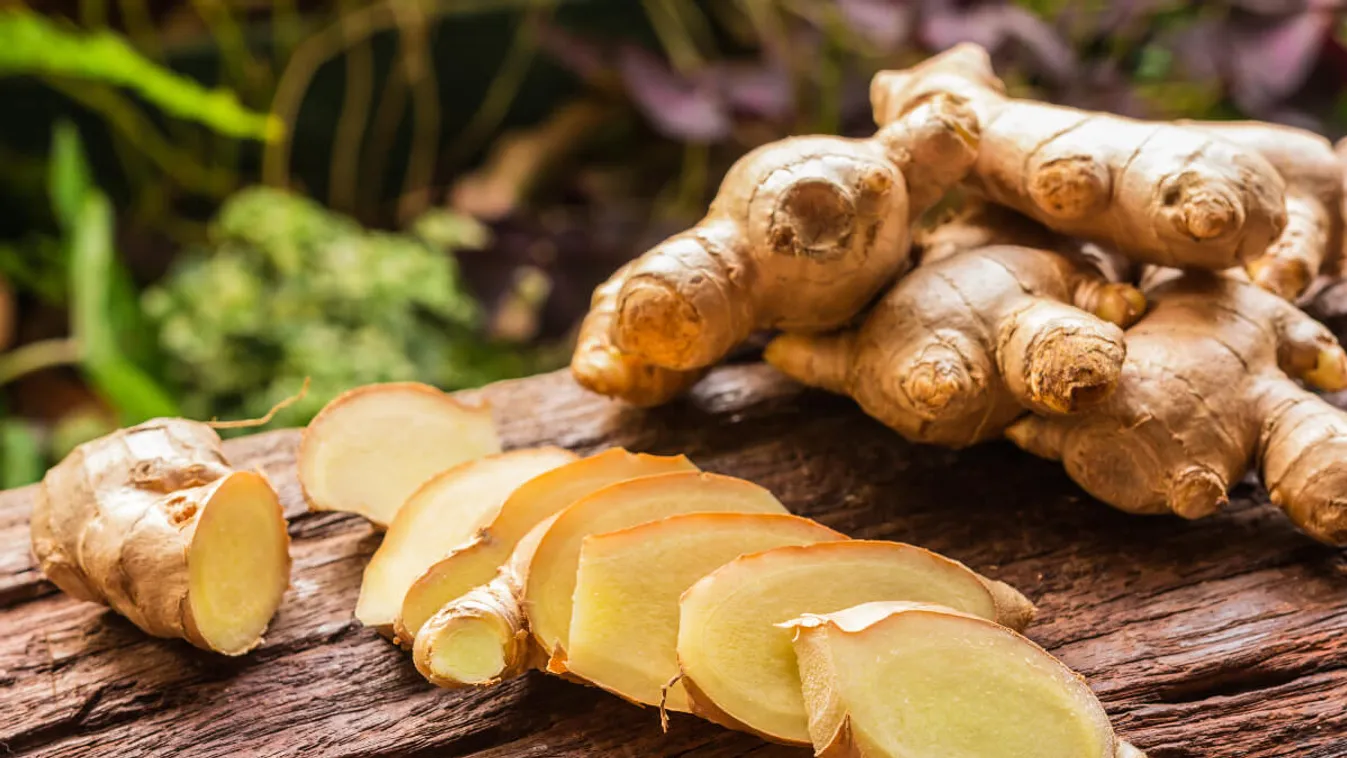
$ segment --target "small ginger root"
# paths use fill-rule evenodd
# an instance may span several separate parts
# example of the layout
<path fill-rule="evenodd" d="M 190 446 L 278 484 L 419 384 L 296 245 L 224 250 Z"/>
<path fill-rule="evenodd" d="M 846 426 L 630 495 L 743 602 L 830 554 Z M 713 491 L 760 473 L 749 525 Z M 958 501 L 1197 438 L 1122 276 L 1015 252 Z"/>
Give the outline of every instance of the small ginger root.
<path fill-rule="evenodd" d="M 1034 643 L 1011 630 L 974 615 L 939 606 L 905 602 L 872 602 L 825 615 L 807 614 L 781 625 L 795 635 L 793 640 L 815 754 L 829 758 L 946 758 L 951 755 L 983 758 L 1145 758 L 1140 751 L 1116 737 L 1104 709 L 1083 679 Z"/>
<path fill-rule="evenodd" d="M 680 595 L 699 579 L 742 555 L 780 547 L 847 539 L 843 535 L 806 518 L 781 514 L 695 513 L 671 517 L 614 532 L 589 536 L 583 540 L 576 580 L 565 667 L 571 674 L 631 702 L 685 712 L 690 710 L 681 684 L 668 685 L 679 673 L 676 651 Z"/>
<path fill-rule="evenodd" d="M 981 148 L 966 183 L 991 201 L 1017 210 L 1061 233 L 1102 242 L 1138 261 L 1168 266 L 1226 269 L 1261 257 L 1287 225 L 1285 184 L 1279 172 L 1261 156 L 1200 126 L 1137 120 L 1007 97 L 984 48 L 965 42 L 906 70 L 881 72 L 872 80 L 871 97 L 877 124 L 893 123 L 914 104 L 932 96 L 961 95 L 976 113 L 981 129 Z"/>
<path fill-rule="evenodd" d="M 439 609 L 418 631 L 413 653 L 417 667 L 433 683 L 443 686 L 494 683 L 525 670 L 534 659 L 552 673 L 565 674 L 569 628 L 581 549 L 586 536 L 620 530 L 675 515 L 700 512 L 787 513 L 786 509 L 768 490 L 741 479 L 698 472 L 677 472 L 640 477 L 612 484 L 578 500 L 539 525 L 517 544 L 509 561 L 492 582 Z M 472 638 L 476 643 L 470 648 L 453 648 L 450 643 L 453 638 Z M 460 679 L 457 672 L 473 672 L 475 680 Z M 531 633 L 532 644 L 522 639 Z"/>
<path fill-rule="evenodd" d="M 406 382 L 368 385 L 348 391 L 329 402 L 305 428 L 298 455 L 298 478 L 312 510 L 346 511 L 362 515 L 377 526 L 387 527 L 410 495 L 431 476 L 466 461 L 500 452 L 500 444 L 489 407 L 467 404 L 428 385 Z"/>
<path fill-rule="evenodd" d="M 1247 263 L 1245 267 L 1254 283 L 1292 302 L 1302 294 L 1321 271 L 1336 266 L 1342 258 L 1343 232 L 1343 189 L 1344 167 L 1330 143 L 1321 136 L 1292 127 L 1256 122 L 1178 122 L 1201 128 L 1264 157 L 1282 176 L 1286 185 L 1287 224 L 1282 233 L 1265 253 Z"/>
<path fill-rule="evenodd" d="M 1127 357 L 1117 391 L 1101 405 L 1076 415 L 1050 418 L 1028 416 L 1007 429 L 1007 436 L 1026 451 L 1063 462 L 1069 475 L 1093 496 L 1125 511 L 1144 514 L 1174 513 L 1189 519 L 1213 514 L 1227 503 L 1227 492 L 1254 465 L 1275 502 L 1295 524 L 1317 540 L 1335 545 L 1347 544 L 1347 414 L 1297 385 L 1296 378 L 1326 391 L 1347 389 L 1347 355 L 1326 328 L 1273 294 L 1229 277 L 1190 272 L 1147 290 L 1153 311 L 1127 332 Z"/>
<path fill-rule="evenodd" d="M 705 374 L 706 369 L 678 370 L 661 367 L 619 350 L 612 342 L 612 330 L 617 318 L 617 298 L 635 264 L 627 263 L 594 291 L 589 311 L 578 329 L 576 345 L 570 364 L 572 375 L 581 386 L 595 393 L 619 399 L 637 407 L 651 407 L 664 404 L 686 391 Z"/>
<path fill-rule="evenodd" d="M 389 636 L 409 588 L 424 571 L 455 549 L 468 545 L 477 537 L 479 529 L 489 523 L 512 492 L 533 478 L 577 460 L 576 455 L 560 447 L 521 449 L 487 456 L 466 462 L 433 476 L 418 488 L 398 511 L 381 544 L 365 568 L 355 614 L 361 623 Z"/>
<path fill-rule="evenodd" d="M 469 540 L 426 569 L 406 591 L 395 626 L 396 635 L 403 644 L 410 644 L 423 624 L 442 607 L 477 587 L 491 581 L 500 567 L 506 564 L 518 542 L 536 526 L 572 503 L 608 485 L 642 476 L 683 471 L 697 471 L 696 467 L 684 456 L 657 456 L 632 453 L 616 448 L 559 466 L 536 476 L 514 489 L 490 518 Z"/>
<path fill-rule="evenodd" d="M 838 327 L 847 321 L 908 266 L 911 223 L 963 175 L 976 156 L 976 121 L 960 99 L 935 94 L 911 106 L 870 139 L 858 140 L 821 136 L 787 138 L 752 151 L 730 167 L 704 219 L 643 254 L 604 286 L 618 287 L 615 318 L 609 327 L 613 346 L 642 363 L 685 372 L 710 367 L 755 330 L 769 328 L 811 331 Z M 669 375 L 632 373 L 656 388 L 644 393 L 629 386 L 623 394 L 659 398 L 667 393 Z"/>
<path fill-rule="evenodd" d="M 937 603 L 1021 630 L 1033 618 L 1034 606 L 1011 586 L 982 577 L 964 565 L 921 548 L 897 543 L 855 540 L 779 548 L 738 558 L 706 575 L 684 593 L 680 602 L 677 653 L 691 711 L 718 724 L 789 744 L 810 744 L 808 720 L 790 633 L 774 625 L 808 613 L 829 613 L 870 601 L 895 600 Z"/>
<path fill-rule="evenodd" d="M 864 411 L 913 441 L 961 447 L 998 437 L 1027 407 L 1047 413 L 1073 413 L 1105 399 L 1119 379 L 1125 353 L 1122 327 L 1132 324 L 1144 311 L 1144 297 L 1130 285 L 1109 281 L 1104 272 L 1110 270 L 1102 253 L 1075 248 L 1028 220 L 998 208 L 982 206 L 926 235 L 922 264 L 892 287 L 857 329 L 826 335 L 784 334 L 768 345 L 765 360 L 796 380 L 855 398 Z M 964 251 L 963 245 L 1019 240 L 1058 248 L 997 244 Z"/>
<path fill-rule="evenodd" d="M 81 600 L 107 605 L 151 636 L 185 639 L 199 649 L 240 656 L 258 645 L 290 582 L 289 536 L 277 495 L 262 473 L 232 470 L 222 453 L 219 435 L 207 424 L 181 419 L 155 419 L 81 445 L 44 476 L 31 517 L 32 548 L 44 574 L 63 591 Z"/>

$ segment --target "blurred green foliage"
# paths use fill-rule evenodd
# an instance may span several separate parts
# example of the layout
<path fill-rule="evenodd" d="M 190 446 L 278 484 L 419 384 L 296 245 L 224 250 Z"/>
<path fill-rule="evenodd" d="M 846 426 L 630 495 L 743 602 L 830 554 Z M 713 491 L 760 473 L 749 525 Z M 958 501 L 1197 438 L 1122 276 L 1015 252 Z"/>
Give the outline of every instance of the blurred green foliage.
<path fill-rule="evenodd" d="M 337 393 L 370 382 L 416 380 L 455 390 L 551 367 L 547 353 L 491 344 L 481 336 L 479 307 L 463 287 L 452 251 L 484 244 L 487 231 L 467 218 L 441 215 L 417 225 L 435 230 L 434 238 L 372 231 L 305 198 L 272 189 L 258 188 L 241 191 L 226 202 L 211 225 L 209 245 L 186 252 L 166 278 L 144 294 L 143 303 L 168 356 L 167 377 L 181 388 L 182 407 L 188 417 L 260 417 L 278 402 L 298 392 L 306 377 L 312 379 L 309 395 L 277 416 L 276 425 L 302 424 Z"/>
<path fill-rule="evenodd" d="M 168 114 L 203 124 L 222 134 L 240 138 L 275 139 L 283 133 L 283 125 L 272 116 L 253 112 L 242 106 L 232 91 L 221 89 L 211 90 L 144 57 L 119 36 L 106 31 L 85 32 L 49 19 L 33 11 L 15 8 L 0 11 L 0 75 L 34 75 L 67 77 L 127 87 Z"/>

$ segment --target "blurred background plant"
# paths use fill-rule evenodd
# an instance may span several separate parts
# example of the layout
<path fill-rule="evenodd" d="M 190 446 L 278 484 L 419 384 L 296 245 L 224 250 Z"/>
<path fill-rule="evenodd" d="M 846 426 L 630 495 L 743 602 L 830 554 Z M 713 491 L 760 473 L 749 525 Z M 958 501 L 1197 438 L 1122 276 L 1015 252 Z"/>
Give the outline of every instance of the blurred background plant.
<path fill-rule="evenodd" d="M 0 359 L 0 487 L 25 483 L 78 443 L 114 426 L 165 414 L 229 418 L 259 415 L 311 376 L 312 392 L 273 423 L 299 425 L 336 392 L 369 381 L 414 379 L 456 389 L 564 365 L 568 337 L 596 283 L 624 260 L 696 217 L 729 163 L 752 146 L 795 132 L 867 133 L 870 74 L 970 39 L 988 47 L 1013 90 L 1061 102 L 1150 117 L 1261 118 L 1300 125 L 1336 138 L 1347 130 L 1347 23 L 1338 2 L 1124 0 L 374 0 L 190 0 L 0 0 Z"/>

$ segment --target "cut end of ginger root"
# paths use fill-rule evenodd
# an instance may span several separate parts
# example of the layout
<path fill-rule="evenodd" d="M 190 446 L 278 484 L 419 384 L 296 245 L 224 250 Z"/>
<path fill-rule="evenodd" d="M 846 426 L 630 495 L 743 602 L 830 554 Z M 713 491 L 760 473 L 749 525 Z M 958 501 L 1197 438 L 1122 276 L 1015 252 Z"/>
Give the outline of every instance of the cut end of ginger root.
<path fill-rule="evenodd" d="M 677 653 L 692 712 L 722 725 L 790 744 L 810 744 L 808 722 L 790 633 L 774 625 L 808 613 L 829 613 L 876 600 L 897 600 L 936 603 L 1000 623 L 1021 623 L 1032 617 L 1031 603 L 1008 586 L 986 579 L 960 563 L 917 547 L 898 543 L 856 540 L 779 548 L 737 558 L 697 581 L 681 596 Z"/>
<path fill-rule="evenodd" d="M 586 537 L 581 547 L 565 666 L 569 673 L 634 703 L 688 712 L 687 695 L 679 684 L 668 685 L 679 672 L 676 652 L 679 596 L 698 579 L 743 554 L 785 546 L 844 540 L 845 536 L 806 518 L 782 514 L 696 513 L 671 517 L 614 532 Z"/>
<path fill-rule="evenodd" d="M 395 626 L 396 637 L 404 641 L 412 641 L 423 624 L 442 607 L 493 578 L 498 568 L 506 563 L 515 547 L 531 529 L 577 500 L 608 485 L 636 477 L 680 471 L 695 471 L 696 467 L 684 456 L 659 456 L 631 453 L 618 447 L 581 459 L 575 460 L 540 474 L 517 487 L 503 502 L 487 524 L 482 526 L 472 541 L 455 549 L 425 570 L 406 591 Z"/>
<path fill-rule="evenodd" d="M 458 464 L 500 451 L 501 447 L 489 407 L 469 405 L 427 385 L 407 382 L 369 385 L 348 391 L 329 402 L 305 429 L 298 456 L 298 478 L 312 510 L 344 511 L 362 515 L 378 526 L 388 526 L 411 493 L 433 475 Z"/>
<path fill-rule="evenodd" d="M 1115 736 L 1104 709 L 1083 679 L 1028 639 L 987 619 L 939 606 L 904 602 L 874 602 L 823 615 L 807 614 L 780 626 L 792 634 L 808 717 L 808 731 L 817 755 L 833 758 L 943 758 L 954 754 L 982 758 L 1110 758 L 1142 755 Z"/>
<path fill-rule="evenodd" d="M 430 478 L 410 496 L 395 517 L 382 543 L 365 569 L 355 615 L 364 625 L 390 631 L 409 588 L 426 569 L 455 549 L 472 542 L 480 529 L 491 520 L 507 497 L 524 483 L 543 473 L 577 460 L 575 454 L 560 448 L 546 447 L 516 450 L 483 457 L 453 467 Z"/>
<path fill-rule="evenodd" d="M 47 473 L 40 487 L 30 522 L 33 551 L 47 577 L 70 596 L 109 606 L 150 635 L 184 639 L 201 649 L 238 656 L 257 646 L 289 583 L 290 560 L 287 527 L 279 498 L 262 473 L 232 470 L 223 456 L 219 436 L 207 424 L 181 419 L 155 419 L 83 444 Z"/>

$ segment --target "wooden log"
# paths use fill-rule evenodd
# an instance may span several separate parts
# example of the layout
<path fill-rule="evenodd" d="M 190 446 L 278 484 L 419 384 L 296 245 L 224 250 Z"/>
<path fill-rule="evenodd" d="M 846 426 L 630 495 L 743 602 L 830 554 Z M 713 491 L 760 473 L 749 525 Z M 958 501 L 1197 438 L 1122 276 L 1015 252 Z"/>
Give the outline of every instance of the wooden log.
<path fill-rule="evenodd" d="M 556 443 L 585 453 L 615 445 L 659 453 L 685 451 L 705 469 L 741 476 L 768 486 L 794 511 L 859 537 L 910 541 L 943 552 L 1022 589 L 1042 610 L 1028 634 L 1087 676 L 1125 736 L 1158 758 L 1347 757 L 1347 553 L 1315 544 L 1295 531 L 1254 486 L 1241 485 L 1228 512 L 1198 523 L 1123 515 L 1088 499 L 1054 466 L 997 443 L 958 453 L 910 445 L 860 414 L 849 401 L 803 390 L 761 365 L 717 369 L 685 402 L 642 412 L 584 393 L 563 373 L 495 385 L 480 392 L 494 404 L 508 447 Z M 33 489 L 0 493 L 0 713 L 0 754 L 146 756 L 332 755 L 337 756 L 807 756 L 809 752 L 772 745 L 684 716 L 662 734 L 656 712 L 538 673 L 489 691 L 438 691 L 421 680 L 404 654 L 351 619 L 361 572 L 380 538 L 363 520 L 348 515 L 307 513 L 294 477 L 295 431 L 234 439 L 225 447 L 235 465 L 262 468 L 281 491 L 294 536 L 294 581 L 262 648 L 241 660 L 212 656 L 180 642 L 151 639 L 106 609 L 66 598 L 41 578 L 29 557 L 27 520 Z"/>

